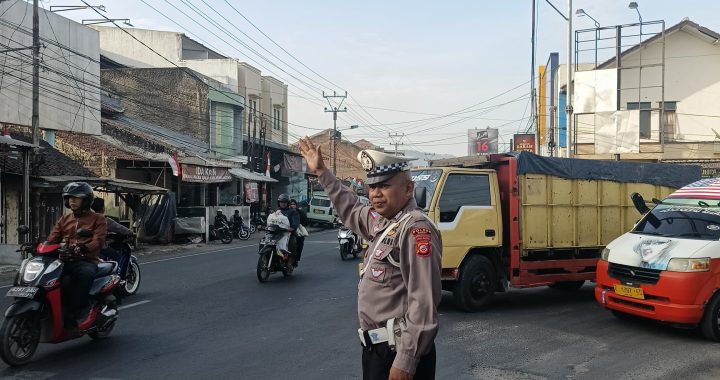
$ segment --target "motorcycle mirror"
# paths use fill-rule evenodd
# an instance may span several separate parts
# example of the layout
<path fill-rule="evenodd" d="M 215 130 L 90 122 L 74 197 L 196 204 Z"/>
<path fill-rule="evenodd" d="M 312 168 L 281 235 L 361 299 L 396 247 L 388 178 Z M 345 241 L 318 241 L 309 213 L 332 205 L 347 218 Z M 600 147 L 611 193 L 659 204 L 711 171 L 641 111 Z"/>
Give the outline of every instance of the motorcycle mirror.
<path fill-rule="evenodd" d="M 647 207 L 647 206 L 643 198 L 639 193 L 635 192 L 631 194 L 631 199 L 633 203 L 634 206 L 639 213 L 644 214 L 651 210 Z"/>
<path fill-rule="evenodd" d="M 24 235 L 30 232 L 30 230 L 28 226 L 26 225 L 21 225 L 17 228 L 17 232 L 21 235 Z"/>
<path fill-rule="evenodd" d="M 78 230 L 77 231 L 76 233 L 78 237 L 89 238 L 93 236 L 93 232 L 92 231 L 87 229 L 82 228 Z"/>
<path fill-rule="evenodd" d="M 420 186 L 416 186 L 414 190 L 414 197 L 419 208 L 425 209 L 427 205 L 427 199 L 426 201 L 427 193 L 427 189 L 424 187 Z"/>

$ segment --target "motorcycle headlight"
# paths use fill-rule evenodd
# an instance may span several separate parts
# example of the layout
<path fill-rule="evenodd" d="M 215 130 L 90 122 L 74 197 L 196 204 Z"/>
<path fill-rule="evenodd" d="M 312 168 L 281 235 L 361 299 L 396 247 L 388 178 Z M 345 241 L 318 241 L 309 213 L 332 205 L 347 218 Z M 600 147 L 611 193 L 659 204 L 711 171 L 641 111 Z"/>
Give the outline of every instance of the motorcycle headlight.
<path fill-rule="evenodd" d="M 26 282 L 30 282 L 33 281 L 42 273 L 44 266 L 43 262 L 31 261 L 25 265 L 23 276 L 23 280 Z"/>
<path fill-rule="evenodd" d="M 608 261 L 608 258 L 610 253 L 610 249 L 606 248 L 604 248 L 601 253 L 601 255 L 600 259 L 604 261 Z"/>
<path fill-rule="evenodd" d="M 667 270 L 675 272 L 702 272 L 710 270 L 710 258 L 672 258 L 668 264 Z"/>
<path fill-rule="evenodd" d="M 350 234 L 349 231 L 340 231 L 339 233 L 339 237 L 342 238 L 348 238 Z"/>

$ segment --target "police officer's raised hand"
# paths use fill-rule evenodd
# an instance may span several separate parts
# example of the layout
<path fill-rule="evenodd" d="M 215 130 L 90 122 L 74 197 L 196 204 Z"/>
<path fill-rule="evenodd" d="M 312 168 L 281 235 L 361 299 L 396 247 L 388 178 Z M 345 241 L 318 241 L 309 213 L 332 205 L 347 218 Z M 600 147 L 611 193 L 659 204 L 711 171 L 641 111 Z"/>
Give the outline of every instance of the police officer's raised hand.
<path fill-rule="evenodd" d="M 311 142 L 307 136 L 299 140 L 300 151 L 303 156 L 306 160 L 308 164 L 308 168 L 313 171 L 318 175 L 320 175 L 327 169 L 324 163 L 321 152 L 320 146 L 316 146 Z"/>
<path fill-rule="evenodd" d="M 395 367 L 391 367 L 389 374 L 388 380 L 412 380 L 412 376 L 410 374 Z"/>

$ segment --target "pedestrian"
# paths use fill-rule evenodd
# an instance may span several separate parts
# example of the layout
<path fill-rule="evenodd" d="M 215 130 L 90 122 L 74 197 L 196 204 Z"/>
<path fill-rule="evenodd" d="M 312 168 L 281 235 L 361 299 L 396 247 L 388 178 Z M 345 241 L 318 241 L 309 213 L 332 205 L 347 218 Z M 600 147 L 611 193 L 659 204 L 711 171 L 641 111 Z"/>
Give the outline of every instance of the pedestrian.
<path fill-rule="evenodd" d="M 300 224 L 307 233 L 306 228 L 309 224 L 309 220 L 305 211 L 299 208 L 296 199 L 291 199 L 290 203 L 290 207 L 294 209 L 298 212 Z M 296 234 L 296 264 L 300 263 L 302 253 L 304 246 L 305 236 L 302 236 L 302 234 Z"/>
<path fill-rule="evenodd" d="M 357 156 L 367 174 L 367 184 L 369 188 L 370 207 L 358 202 L 358 197 L 328 170 L 322 158 L 321 150 L 306 137 L 300 140 L 300 149 L 310 170 L 314 171 L 333 204 L 338 215 L 346 225 L 370 243 L 361 268 L 361 277 L 358 289 L 358 315 L 360 328 L 358 332 L 363 349 L 362 357 L 363 379 L 434 379 L 436 354 L 434 342 L 438 329 L 437 307 L 441 298 L 441 238 L 437 228 L 418 207 L 414 199 L 414 184 L 410 176 L 408 158 L 371 150 L 363 150 Z"/>

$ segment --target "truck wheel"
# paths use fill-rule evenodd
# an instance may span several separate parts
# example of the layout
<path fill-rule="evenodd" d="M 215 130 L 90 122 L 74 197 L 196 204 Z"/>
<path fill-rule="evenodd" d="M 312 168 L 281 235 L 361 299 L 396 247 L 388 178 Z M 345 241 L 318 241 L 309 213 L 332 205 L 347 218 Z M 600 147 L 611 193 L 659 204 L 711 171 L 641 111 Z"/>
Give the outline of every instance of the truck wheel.
<path fill-rule="evenodd" d="M 584 284 L 585 280 L 581 280 L 577 281 L 567 281 L 552 283 L 554 284 L 548 286 L 551 288 L 566 291 L 576 291 L 580 289 L 581 289 Z"/>
<path fill-rule="evenodd" d="M 706 305 L 704 314 L 700 324 L 700 328 L 704 337 L 709 340 L 714 341 L 720 341 L 720 292 L 716 292 L 709 303 Z"/>
<path fill-rule="evenodd" d="M 490 304 L 494 293 L 497 280 L 495 268 L 488 258 L 484 256 L 476 255 L 471 257 L 464 266 L 454 290 L 454 299 L 457 305 L 463 310 L 467 312 L 473 312 L 483 310 Z"/>

